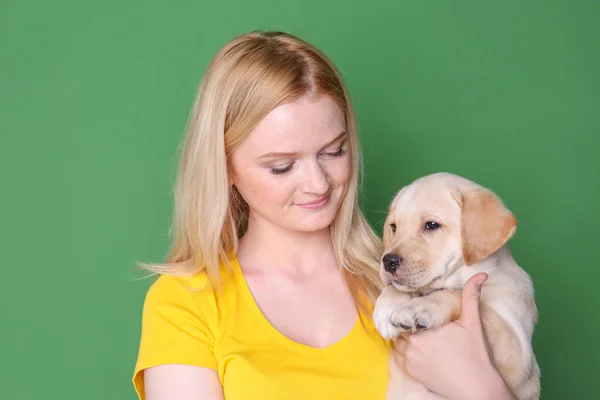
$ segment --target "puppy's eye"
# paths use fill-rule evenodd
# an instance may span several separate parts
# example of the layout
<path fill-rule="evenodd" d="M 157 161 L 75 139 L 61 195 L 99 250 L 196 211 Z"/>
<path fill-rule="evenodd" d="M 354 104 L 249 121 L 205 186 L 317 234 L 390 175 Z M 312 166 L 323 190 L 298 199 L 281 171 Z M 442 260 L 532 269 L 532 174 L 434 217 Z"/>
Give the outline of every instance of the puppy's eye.
<path fill-rule="evenodd" d="M 429 221 L 425 223 L 425 230 L 434 230 L 440 228 L 441 226 L 439 223 L 431 221 Z"/>
<path fill-rule="evenodd" d="M 397 228 L 395 223 L 394 223 L 390 224 L 390 226 L 393 234 L 394 233 L 395 233 Z"/>

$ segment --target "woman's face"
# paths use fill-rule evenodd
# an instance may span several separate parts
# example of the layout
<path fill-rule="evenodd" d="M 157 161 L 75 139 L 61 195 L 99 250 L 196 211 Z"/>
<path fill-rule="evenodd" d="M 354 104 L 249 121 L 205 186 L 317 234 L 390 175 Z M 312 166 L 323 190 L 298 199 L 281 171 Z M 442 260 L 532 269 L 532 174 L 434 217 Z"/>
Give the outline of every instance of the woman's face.
<path fill-rule="evenodd" d="M 270 112 L 232 153 L 231 158 L 232 181 L 250 208 L 249 222 L 252 227 L 256 225 L 268 225 L 292 231 L 309 232 L 325 229 L 333 222 L 351 175 L 351 165 L 349 156 L 344 114 L 329 96 L 305 96 L 291 103 L 279 106 Z"/>

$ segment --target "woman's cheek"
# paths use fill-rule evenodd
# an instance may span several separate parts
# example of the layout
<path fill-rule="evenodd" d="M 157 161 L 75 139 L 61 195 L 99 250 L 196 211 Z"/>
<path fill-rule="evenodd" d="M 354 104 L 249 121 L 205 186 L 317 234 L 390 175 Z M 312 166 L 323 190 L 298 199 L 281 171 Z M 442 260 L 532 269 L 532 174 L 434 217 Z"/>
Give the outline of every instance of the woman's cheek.
<path fill-rule="evenodd" d="M 348 157 L 346 156 L 341 159 L 336 160 L 337 162 L 332 165 L 330 175 L 332 177 L 332 181 L 336 183 L 337 185 L 341 185 L 345 184 L 349 181 L 351 173 L 350 161 Z"/>
<path fill-rule="evenodd" d="M 286 202 L 293 196 L 294 190 L 294 183 L 292 177 L 288 177 L 283 174 L 278 176 L 267 171 L 262 173 L 253 174 L 252 185 L 252 190 L 256 197 L 261 198 L 264 203 L 269 204 Z"/>

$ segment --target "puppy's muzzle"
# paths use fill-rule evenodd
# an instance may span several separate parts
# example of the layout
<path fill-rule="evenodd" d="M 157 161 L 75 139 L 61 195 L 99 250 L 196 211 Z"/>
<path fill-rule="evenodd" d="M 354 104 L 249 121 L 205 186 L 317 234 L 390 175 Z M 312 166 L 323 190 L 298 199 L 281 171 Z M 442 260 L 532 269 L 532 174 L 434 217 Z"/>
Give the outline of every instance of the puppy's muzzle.
<path fill-rule="evenodd" d="M 392 274 L 394 274 L 398 269 L 402 265 L 403 259 L 402 257 L 396 254 L 390 253 L 384 255 L 383 259 L 382 259 L 384 267 L 386 271 Z"/>

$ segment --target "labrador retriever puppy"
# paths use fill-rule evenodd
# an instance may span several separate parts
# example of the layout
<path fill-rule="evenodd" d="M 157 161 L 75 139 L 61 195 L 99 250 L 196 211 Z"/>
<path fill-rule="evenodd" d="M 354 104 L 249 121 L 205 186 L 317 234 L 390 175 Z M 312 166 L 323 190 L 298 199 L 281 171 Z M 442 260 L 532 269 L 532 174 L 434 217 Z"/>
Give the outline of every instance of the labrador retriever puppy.
<path fill-rule="evenodd" d="M 461 306 L 461 291 L 466 281 L 475 274 L 485 272 L 488 278 L 482 288 L 480 302 L 482 323 L 491 348 L 495 365 L 518 400 L 540 399 L 540 370 L 533 351 L 531 340 L 538 313 L 531 278 L 514 260 L 506 244 L 516 231 L 517 221 L 496 194 L 472 181 L 450 173 L 436 173 L 418 179 L 399 191 L 391 204 L 384 229 L 384 251 L 381 264 L 381 277 L 386 285 L 376 303 L 373 316 L 376 328 L 385 339 L 393 339 L 423 329 L 437 328 L 458 318 Z M 440 398 L 412 379 L 391 359 L 388 400 Z"/>

